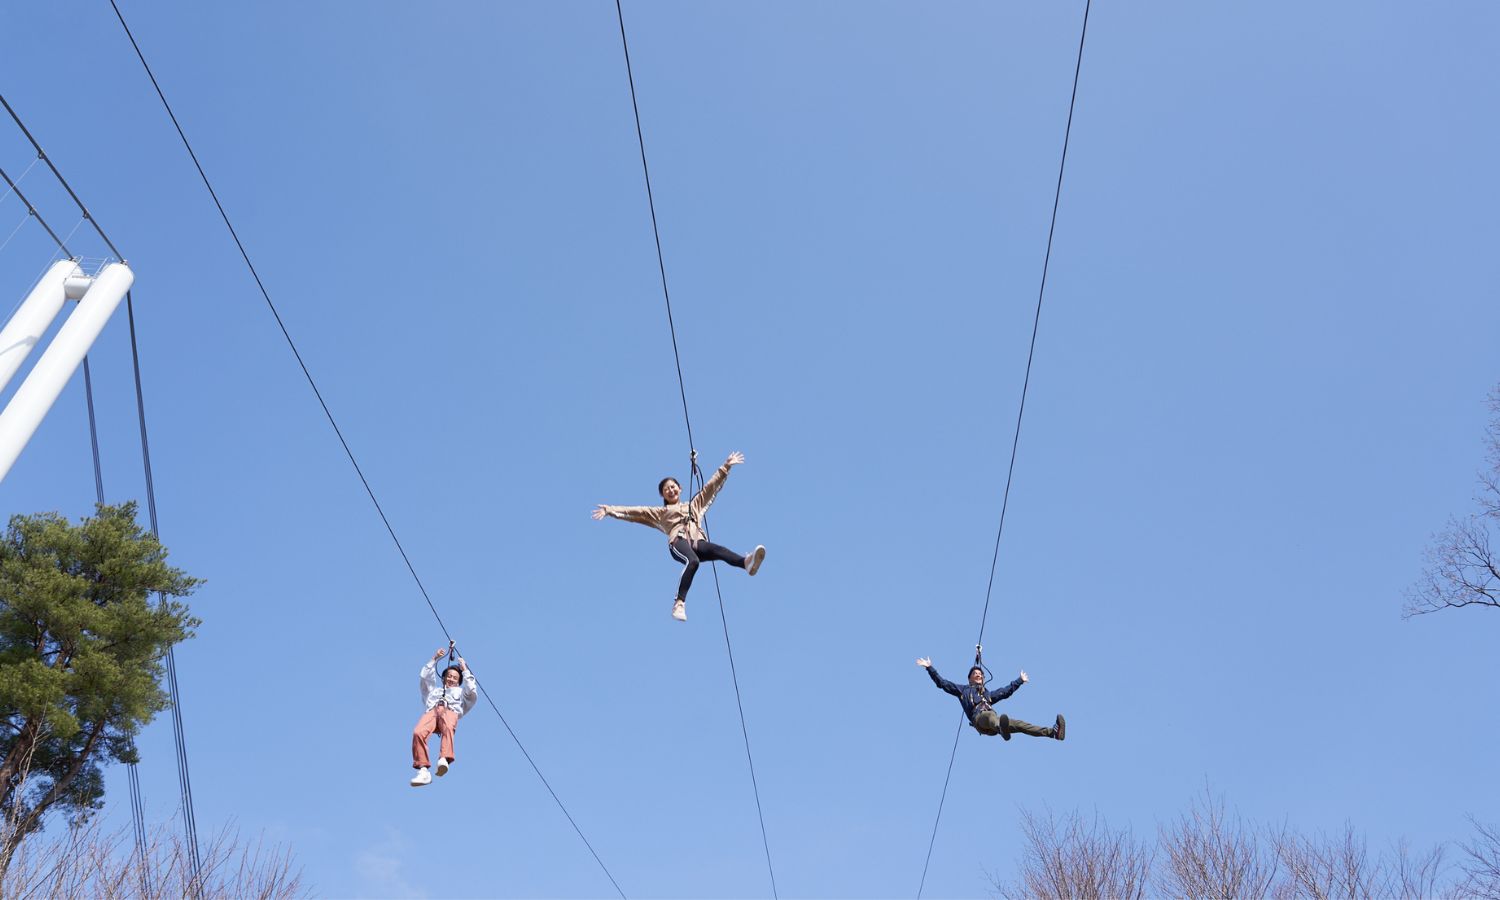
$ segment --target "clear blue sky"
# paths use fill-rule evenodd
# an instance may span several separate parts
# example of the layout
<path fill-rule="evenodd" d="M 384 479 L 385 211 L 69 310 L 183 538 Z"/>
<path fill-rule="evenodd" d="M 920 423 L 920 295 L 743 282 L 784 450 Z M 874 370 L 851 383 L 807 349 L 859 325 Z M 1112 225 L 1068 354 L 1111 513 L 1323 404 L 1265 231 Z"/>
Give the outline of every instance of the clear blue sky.
<path fill-rule="evenodd" d="M 1467 812 L 1495 818 L 1499 616 L 1469 610 L 1403 623 L 1398 612 L 1430 534 L 1470 505 L 1489 391 L 1500 378 L 1497 7 L 1489 3 L 1099 3 L 1093 8 L 1049 288 L 985 645 L 997 675 L 1025 666 L 1033 678 L 1005 707 L 1031 721 L 1068 714 L 1067 743 L 962 735 L 927 895 L 977 896 L 1016 862 L 1020 808 L 1084 809 L 1149 834 L 1209 783 L 1249 817 L 1320 829 L 1354 822 L 1379 846 L 1465 837 Z M 685 476 L 687 449 L 612 3 L 123 3 L 124 10 L 442 614 L 523 741 L 630 896 L 713 897 L 770 893 L 711 581 L 701 577 L 684 626 L 667 617 L 677 571 L 659 534 L 587 516 L 595 502 L 650 503 L 660 476 Z M 721 571 L 777 879 L 784 896 L 913 896 L 959 711 L 912 663 L 919 654 L 961 677 L 978 628 L 1066 112 L 1082 3 L 635 2 L 625 4 L 695 432 L 706 461 L 745 451 L 712 516 L 716 538 L 770 549 L 760 576 Z M 104 0 L 0 8 L 0 84 L 133 264 L 161 527 L 177 564 L 209 580 L 193 602 L 205 625 L 178 656 L 199 825 L 290 842 L 321 895 L 606 896 L 611 888 L 488 708 L 463 720 L 454 774 L 422 792 L 405 786 L 417 667 L 443 641 L 277 331 Z M 88 512 L 93 492 L 80 379 L 0 488 L 0 511 Z M 107 492 L 114 501 L 143 494 L 123 312 L 94 353 Z M 148 817 L 169 821 L 177 804 L 170 729 L 164 718 L 142 740 Z M 30 224 L 0 256 L 2 305 L 18 300 L 52 251 Z M 37 169 L 22 186 L 63 231 L 78 217 Z M 24 172 L 31 155 L 10 126 L 0 127 L 0 166 Z M 110 817 L 125 823 L 123 772 L 111 778 Z M 14 197 L 0 205 L 0 241 L 24 215 Z M 81 229 L 81 253 L 105 252 Z"/>

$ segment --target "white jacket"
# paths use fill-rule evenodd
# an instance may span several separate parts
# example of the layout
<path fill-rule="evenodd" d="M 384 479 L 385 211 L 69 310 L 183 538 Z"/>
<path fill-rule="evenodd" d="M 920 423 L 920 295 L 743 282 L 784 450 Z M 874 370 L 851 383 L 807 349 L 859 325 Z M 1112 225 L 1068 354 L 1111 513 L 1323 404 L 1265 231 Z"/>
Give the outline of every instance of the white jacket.
<path fill-rule="evenodd" d="M 461 717 L 472 709 L 478 700 L 477 682 L 471 672 L 465 668 L 461 685 L 450 688 L 440 682 L 436 668 L 436 660 L 429 660 L 422 668 L 419 674 L 420 689 L 427 711 L 441 704 Z"/>

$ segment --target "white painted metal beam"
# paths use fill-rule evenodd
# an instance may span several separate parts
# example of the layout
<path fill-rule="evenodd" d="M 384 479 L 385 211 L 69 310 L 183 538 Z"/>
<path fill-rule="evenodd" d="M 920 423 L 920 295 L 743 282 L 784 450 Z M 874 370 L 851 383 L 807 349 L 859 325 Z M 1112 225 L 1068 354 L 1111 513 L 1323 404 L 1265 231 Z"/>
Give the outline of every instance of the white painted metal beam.
<path fill-rule="evenodd" d="M 0 392 L 4 389 L 63 308 L 66 298 L 66 284 L 70 278 L 82 274 L 72 260 L 63 260 L 53 264 L 28 295 L 0 333 Z"/>
<path fill-rule="evenodd" d="M 123 263 L 107 265 L 88 288 L 76 310 L 70 315 L 0 417 L 0 481 L 4 478 L 63 390 L 133 283 L 133 272 Z"/>

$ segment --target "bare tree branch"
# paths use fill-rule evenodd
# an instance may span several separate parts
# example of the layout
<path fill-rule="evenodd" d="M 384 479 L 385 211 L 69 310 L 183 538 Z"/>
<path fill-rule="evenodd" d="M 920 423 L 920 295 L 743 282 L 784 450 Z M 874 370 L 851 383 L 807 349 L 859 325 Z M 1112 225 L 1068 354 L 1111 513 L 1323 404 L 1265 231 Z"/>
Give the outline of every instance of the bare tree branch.
<path fill-rule="evenodd" d="M 165 825 L 150 829 L 145 853 L 138 853 L 124 831 L 103 832 L 95 819 L 49 841 L 28 841 L 19 848 L 8 872 L 0 880 L 0 896 L 19 899 L 88 897 L 118 900 L 143 897 L 162 898 L 190 896 L 193 874 L 187 850 L 176 830 Z M 255 898 L 259 900 L 289 900 L 309 895 L 289 850 L 283 847 L 244 843 L 233 829 L 224 829 L 214 835 L 201 850 L 202 867 L 201 896 L 208 898 Z"/>
<path fill-rule="evenodd" d="M 1044 817 L 1026 811 L 1023 815 L 1022 827 L 1026 848 L 1018 883 L 1009 884 L 994 881 L 995 890 L 1004 898 L 1045 898 L 1049 900 L 1138 900 L 1146 896 L 1154 852 L 1133 837 L 1129 829 L 1113 830 L 1097 816 L 1087 823 L 1075 812 L 1059 821 L 1050 812 Z"/>
<path fill-rule="evenodd" d="M 1167 857 L 1167 867 L 1157 877 L 1157 888 L 1162 896 L 1174 898 L 1229 898 L 1266 896 L 1279 870 L 1276 855 L 1266 851 L 1256 830 L 1247 826 L 1237 817 L 1229 819 L 1223 801 L 1205 788 L 1204 794 L 1174 824 L 1159 829 L 1159 842 Z"/>
<path fill-rule="evenodd" d="M 1424 571 L 1418 583 L 1406 591 L 1403 617 L 1408 618 L 1445 609 L 1475 606 L 1500 608 L 1500 556 L 1495 553 L 1492 540 L 1496 528 L 1500 528 L 1500 386 L 1490 393 L 1489 406 L 1492 415 L 1486 433 L 1486 461 L 1479 475 L 1479 491 L 1475 496 L 1480 512 L 1460 518 L 1453 518 L 1426 549 Z"/>
<path fill-rule="evenodd" d="M 1481 822 L 1470 817 L 1477 835 L 1468 842 L 1460 845 L 1465 857 L 1458 865 L 1465 877 L 1459 888 L 1461 896 L 1483 898 L 1500 898 L 1500 826 Z"/>

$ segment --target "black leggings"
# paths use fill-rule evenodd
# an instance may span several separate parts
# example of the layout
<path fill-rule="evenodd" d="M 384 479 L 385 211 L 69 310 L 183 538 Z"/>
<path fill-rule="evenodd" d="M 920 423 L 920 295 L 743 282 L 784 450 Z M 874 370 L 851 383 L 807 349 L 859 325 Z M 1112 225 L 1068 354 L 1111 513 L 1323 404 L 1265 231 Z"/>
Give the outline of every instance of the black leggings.
<path fill-rule="evenodd" d="M 745 568 L 744 557 L 722 546 L 706 541 L 691 542 L 686 538 L 678 538 L 670 543 L 669 550 L 674 559 L 684 564 L 684 569 L 680 580 L 677 599 L 685 600 L 701 561 L 699 560 L 720 561 L 739 568 Z"/>

